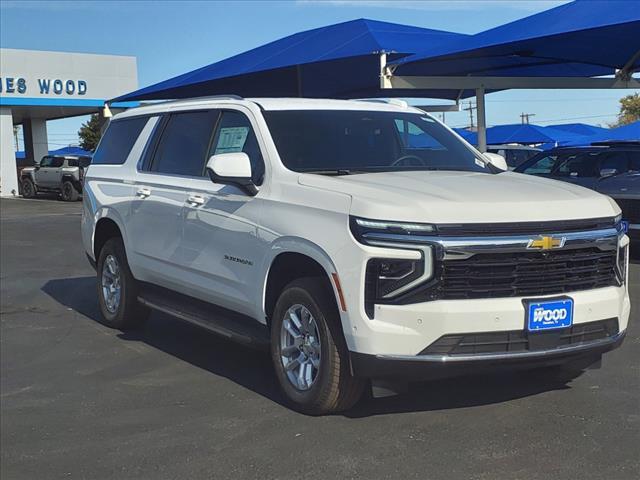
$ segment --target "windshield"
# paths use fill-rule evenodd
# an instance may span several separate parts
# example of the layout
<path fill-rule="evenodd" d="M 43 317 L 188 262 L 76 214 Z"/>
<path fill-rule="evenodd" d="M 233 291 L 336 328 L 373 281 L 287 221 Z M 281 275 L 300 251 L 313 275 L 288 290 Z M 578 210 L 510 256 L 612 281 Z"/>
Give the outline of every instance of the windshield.
<path fill-rule="evenodd" d="M 443 126 L 426 114 L 394 112 L 330 110 L 298 110 L 294 111 L 271 111 L 263 112 L 279 154 L 285 166 L 294 171 L 333 174 L 343 174 L 382 171 L 433 170 L 455 170 L 491 173 L 491 169 L 469 148 Z"/>

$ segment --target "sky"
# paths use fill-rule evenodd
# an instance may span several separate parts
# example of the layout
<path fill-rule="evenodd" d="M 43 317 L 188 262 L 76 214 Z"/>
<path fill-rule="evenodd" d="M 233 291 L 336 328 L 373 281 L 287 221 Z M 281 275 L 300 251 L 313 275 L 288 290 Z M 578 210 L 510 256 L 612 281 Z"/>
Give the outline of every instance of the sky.
<path fill-rule="evenodd" d="M 22 1 L 0 0 L 0 47 L 9 48 L 129 55 L 137 57 L 139 86 L 146 86 L 223 59 L 296 32 L 358 18 L 364 18 L 472 34 L 566 3 L 560 0 L 421 0 L 375 0 L 207 1 Z M 615 91 L 599 90 L 515 90 L 487 95 L 487 124 L 521 123 L 520 113 L 536 114 L 529 121 L 542 125 L 579 122 L 605 126 L 615 120 L 619 107 L 618 98 L 633 92 L 626 90 Z M 48 122 L 50 149 L 77 143 L 77 131 L 86 116 Z M 463 127 L 469 124 L 469 112 L 446 112 L 445 122 L 452 127 Z"/>

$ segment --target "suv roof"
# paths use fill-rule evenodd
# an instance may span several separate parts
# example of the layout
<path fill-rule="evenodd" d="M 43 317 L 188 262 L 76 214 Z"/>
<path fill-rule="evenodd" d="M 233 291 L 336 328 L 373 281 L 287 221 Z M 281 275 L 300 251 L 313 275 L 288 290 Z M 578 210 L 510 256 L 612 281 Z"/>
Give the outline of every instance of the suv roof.
<path fill-rule="evenodd" d="M 233 96 L 213 96 L 162 102 L 144 105 L 118 114 L 112 118 L 117 119 L 160 113 L 172 110 L 181 110 L 187 108 L 195 108 L 217 107 L 227 105 L 236 105 L 257 106 L 263 110 L 271 111 L 280 110 L 358 110 L 404 112 L 410 112 L 424 114 L 422 110 L 409 106 L 404 102 L 396 100 L 387 101 L 380 99 L 346 100 L 297 98 L 244 98 Z"/>

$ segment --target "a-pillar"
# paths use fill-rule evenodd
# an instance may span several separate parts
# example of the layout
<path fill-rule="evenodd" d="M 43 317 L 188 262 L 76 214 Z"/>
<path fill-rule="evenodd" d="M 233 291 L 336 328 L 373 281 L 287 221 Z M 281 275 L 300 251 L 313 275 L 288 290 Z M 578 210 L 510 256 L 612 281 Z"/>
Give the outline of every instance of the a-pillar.
<path fill-rule="evenodd" d="M 25 119 L 23 123 L 24 140 L 25 148 L 25 155 L 27 159 L 36 162 L 40 162 L 44 156 L 48 155 L 48 144 L 46 120 L 42 119 L 33 118 L 29 119 Z"/>
<path fill-rule="evenodd" d="M 12 112 L 10 108 L 0 107 L 0 196 L 9 197 L 18 195 L 18 189 L 17 168 L 15 154 L 13 129 Z"/>
<path fill-rule="evenodd" d="M 486 120 L 485 97 L 485 91 L 484 87 L 480 87 L 475 90 L 476 95 L 477 117 L 477 123 L 478 127 L 477 132 L 477 136 L 478 150 L 483 153 L 486 152 L 487 147 L 486 132 Z"/>

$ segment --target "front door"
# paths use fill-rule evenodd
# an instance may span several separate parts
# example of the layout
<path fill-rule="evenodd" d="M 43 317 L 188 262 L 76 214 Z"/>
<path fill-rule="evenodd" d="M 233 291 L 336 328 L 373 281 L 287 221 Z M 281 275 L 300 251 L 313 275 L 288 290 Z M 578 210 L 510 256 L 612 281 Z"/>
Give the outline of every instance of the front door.
<path fill-rule="evenodd" d="M 39 187 L 51 188 L 58 186 L 58 182 L 60 170 L 64 162 L 64 158 L 58 157 L 45 156 L 40 163 L 40 167 L 34 172 L 36 183 Z"/>
<path fill-rule="evenodd" d="M 184 228 L 181 247 L 183 269 L 194 291 L 199 291 L 201 298 L 248 315 L 254 314 L 259 299 L 255 293 L 260 291 L 258 269 L 266 252 L 264 245 L 258 236 L 258 226 L 262 204 L 261 193 L 252 197 L 236 186 L 215 184 L 208 179 L 203 179 L 189 191 L 184 218 Z M 255 132 L 248 116 L 239 111 L 225 110 L 219 122 L 209 153 L 210 155 L 234 152 L 246 152 L 251 161 L 254 183 L 261 185 L 264 174 L 264 162 Z"/>

